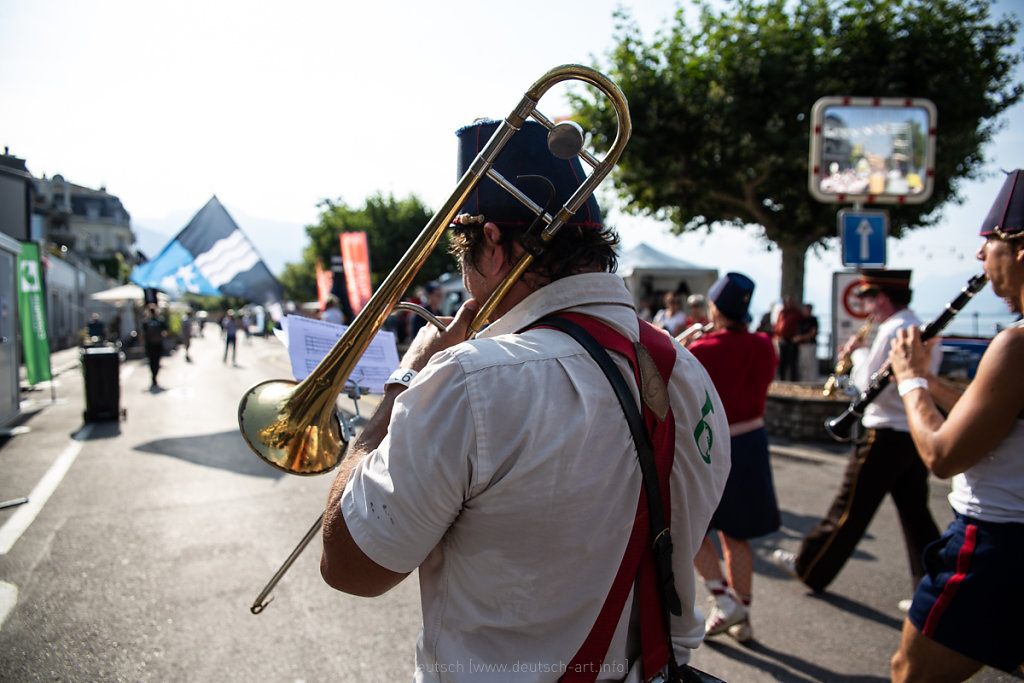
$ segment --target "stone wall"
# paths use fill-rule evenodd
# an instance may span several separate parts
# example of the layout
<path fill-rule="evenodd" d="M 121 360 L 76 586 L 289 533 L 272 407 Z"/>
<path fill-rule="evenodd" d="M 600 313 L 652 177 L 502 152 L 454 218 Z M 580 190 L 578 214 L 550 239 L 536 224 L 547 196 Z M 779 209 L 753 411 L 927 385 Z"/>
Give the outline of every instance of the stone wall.
<path fill-rule="evenodd" d="M 834 399 L 821 397 L 821 384 L 805 385 L 794 383 L 774 383 L 767 398 L 764 419 L 769 436 L 790 442 L 810 442 L 837 443 L 828 434 L 824 427 L 825 422 L 841 414 L 849 405 L 849 397 L 841 397 Z"/>

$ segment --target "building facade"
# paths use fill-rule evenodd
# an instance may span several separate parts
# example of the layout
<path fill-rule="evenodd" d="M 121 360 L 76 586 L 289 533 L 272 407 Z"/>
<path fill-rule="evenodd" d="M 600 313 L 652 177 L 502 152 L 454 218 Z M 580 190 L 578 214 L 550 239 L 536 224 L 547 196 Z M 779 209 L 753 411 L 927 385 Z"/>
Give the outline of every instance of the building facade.
<path fill-rule="evenodd" d="M 135 238 L 130 219 L 119 198 L 108 193 L 105 188 L 94 189 L 71 183 L 60 175 L 37 178 L 30 173 L 25 160 L 13 155 L 6 147 L 0 159 L 0 232 L 19 242 L 38 242 L 40 247 L 51 351 L 78 345 L 82 331 L 93 312 L 105 320 L 113 319 L 118 313 L 116 306 L 91 299 L 91 295 L 124 282 L 137 260 Z M 16 301 L 16 292 L 3 293 Z"/>
<path fill-rule="evenodd" d="M 47 240 L 60 247 L 64 253 L 71 252 L 91 262 L 98 269 L 106 271 L 110 277 L 117 278 L 121 273 L 112 264 L 117 261 L 129 267 L 135 262 L 135 236 L 131 228 L 130 216 L 123 206 L 119 198 L 108 193 L 105 187 L 96 190 L 71 183 L 59 174 L 49 178 L 34 179 L 35 189 L 32 211 L 41 223 Z"/>

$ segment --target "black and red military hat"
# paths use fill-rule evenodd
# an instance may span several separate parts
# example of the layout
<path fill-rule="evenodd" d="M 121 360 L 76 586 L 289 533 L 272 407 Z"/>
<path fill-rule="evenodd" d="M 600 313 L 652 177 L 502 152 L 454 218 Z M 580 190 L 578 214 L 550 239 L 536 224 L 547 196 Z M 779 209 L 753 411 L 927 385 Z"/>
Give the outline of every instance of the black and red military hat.
<path fill-rule="evenodd" d="M 856 291 L 856 296 L 861 297 L 867 296 L 881 291 L 885 292 L 910 291 L 911 270 L 868 269 L 861 271 L 861 277 L 858 289 Z"/>
<path fill-rule="evenodd" d="M 1016 238 L 1024 235 L 1024 171 L 1018 169 L 1009 173 L 988 214 L 982 224 L 979 235 L 985 237 L 994 236 L 1004 239 Z"/>
<path fill-rule="evenodd" d="M 567 160 L 556 157 L 548 147 L 548 128 L 535 121 L 528 120 L 499 153 L 493 168 L 541 207 L 554 214 L 566 203 L 587 176 L 577 156 Z M 462 224 L 490 221 L 504 227 L 528 227 L 534 224 L 536 215 L 489 177 L 484 177 L 467 198 L 454 223 Z M 497 120 L 479 120 L 456 131 L 458 139 L 457 176 L 461 178 L 502 122 Z M 602 213 L 592 193 L 580 208 L 564 225 L 600 229 L 603 225 Z"/>

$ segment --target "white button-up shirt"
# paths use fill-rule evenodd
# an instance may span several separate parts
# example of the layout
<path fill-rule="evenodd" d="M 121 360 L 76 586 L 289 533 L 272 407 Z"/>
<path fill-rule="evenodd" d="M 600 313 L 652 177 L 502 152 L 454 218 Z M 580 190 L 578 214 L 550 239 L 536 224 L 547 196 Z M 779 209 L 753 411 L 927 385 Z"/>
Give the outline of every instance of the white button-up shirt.
<path fill-rule="evenodd" d="M 341 504 L 352 538 L 373 561 L 397 573 L 418 569 L 424 625 L 417 647 L 415 681 L 557 680 L 589 633 L 617 572 L 635 517 L 641 482 L 639 462 L 623 412 L 605 376 L 587 352 L 568 335 L 552 329 L 519 330 L 547 314 L 567 309 L 593 316 L 636 341 L 639 327 L 630 294 L 617 274 L 590 273 L 557 280 L 527 297 L 474 339 L 437 354 L 396 401 L 386 439 L 352 473 Z M 677 657 L 683 663 L 705 635 L 702 615 L 696 609 L 692 561 L 723 490 L 730 466 L 727 417 L 709 376 L 691 354 L 676 343 L 676 359 L 669 394 L 677 425 L 671 487 L 674 579 L 685 611 L 670 623 Z M 632 602 L 628 600 L 598 680 L 622 680 L 639 653 L 629 622 Z M 712 433 L 710 453 L 704 432 L 699 445 L 693 432 L 702 420 Z M 633 387 L 633 376 L 625 360 L 612 353 Z M 712 413 L 701 413 L 709 399 Z"/>
<path fill-rule="evenodd" d="M 878 325 L 877 331 L 869 349 L 856 349 L 851 356 L 853 363 L 850 378 L 853 384 L 858 390 L 863 391 L 869 387 L 872 379 L 887 363 L 892 340 L 896 338 L 898 329 L 914 326 L 922 327 L 922 323 L 910 309 L 905 308 L 898 311 Z M 904 432 L 910 432 L 905 407 L 894 382 L 890 382 L 865 409 L 861 424 L 867 429 L 886 428 Z M 942 352 L 939 344 L 934 344 L 929 370 L 934 374 L 938 372 L 942 358 Z"/>

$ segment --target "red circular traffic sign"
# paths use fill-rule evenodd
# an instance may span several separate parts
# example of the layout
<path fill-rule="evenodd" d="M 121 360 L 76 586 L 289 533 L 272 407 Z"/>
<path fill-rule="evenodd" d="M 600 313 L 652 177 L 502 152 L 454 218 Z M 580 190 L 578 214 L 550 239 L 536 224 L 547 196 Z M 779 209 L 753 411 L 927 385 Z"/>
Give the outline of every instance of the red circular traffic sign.
<path fill-rule="evenodd" d="M 868 315 L 863 299 L 857 297 L 855 292 L 862 285 L 859 279 L 850 282 L 844 289 L 841 299 L 842 305 L 846 313 L 852 317 L 859 319 L 866 319 Z"/>

